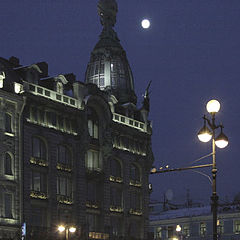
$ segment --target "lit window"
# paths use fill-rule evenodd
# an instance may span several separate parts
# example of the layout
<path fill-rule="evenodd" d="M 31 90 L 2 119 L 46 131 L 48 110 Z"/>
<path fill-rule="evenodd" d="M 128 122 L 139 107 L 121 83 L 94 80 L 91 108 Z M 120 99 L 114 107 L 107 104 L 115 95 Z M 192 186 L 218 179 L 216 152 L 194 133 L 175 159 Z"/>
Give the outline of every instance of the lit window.
<path fill-rule="evenodd" d="M 189 225 L 183 225 L 183 235 L 187 237 L 190 236 L 190 230 Z"/>
<path fill-rule="evenodd" d="M 71 197 L 72 195 L 72 184 L 71 179 L 70 179 L 66 177 L 59 176 L 58 178 L 57 176 L 57 194 L 59 195 Z"/>
<path fill-rule="evenodd" d="M 131 180 L 138 181 L 140 181 L 140 172 L 139 167 L 134 164 L 131 164 L 130 171 L 130 176 Z"/>
<path fill-rule="evenodd" d="M 98 139 L 99 137 L 99 128 L 98 119 L 97 115 L 95 111 L 91 109 L 88 109 L 88 127 L 89 135 L 93 138 Z"/>
<path fill-rule="evenodd" d="M 157 227 L 156 230 L 156 238 L 159 240 L 163 239 L 162 238 L 162 227 Z"/>
<path fill-rule="evenodd" d="M 46 146 L 43 140 L 37 137 L 33 137 L 32 140 L 32 156 L 36 158 L 43 159 L 41 160 L 45 160 L 47 159 L 47 155 Z"/>
<path fill-rule="evenodd" d="M 4 212 L 5 218 L 13 218 L 12 212 L 13 208 L 13 195 L 9 193 L 5 193 L 4 196 Z"/>
<path fill-rule="evenodd" d="M 101 159 L 100 155 L 98 151 L 88 150 L 87 154 L 86 155 L 85 164 L 86 162 L 86 167 L 91 170 L 94 170 L 101 169 Z"/>
<path fill-rule="evenodd" d="M 14 132 L 12 130 L 12 115 L 8 113 L 5 113 L 5 132 L 10 133 Z"/>
<path fill-rule="evenodd" d="M 217 220 L 217 228 L 218 234 L 223 234 L 224 232 L 224 221 L 222 220 Z"/>
<path fill-rule="evenodd" d="M 116 177 L 120 177 L 122 176 L 121 169 L 121 165 L 119 161 L 115 159 L 112 159 L 111 164 L 111 175 Z"/>
<path fill-rule="evenodd" d="M 111 187 L 111 192 L 109 193 L 111 193 L 110 197 L 111 205 L 117 207 L 121 207 L 122 205 L 122 190 L 118 188 L 114 187 Z"/>
<path fill-rule="evenodd" d="M 8 153 L 5 154 L 4 163 L 4 171 L 5 175 L 13 175 L 12 168 L 12 158 L 10 154 Z"/>
<path fill-rule="evenodd" d="M 59 145 L 57 151 L 57 155 L 58 163 L 60 163 L 66 165 L 70 165 L 71 163 L 71 153 L 69 149 L 65 146 L 61 145 Z"/>
<path fill-rule="evenodd" d="M 32 171 L 31 174 L 30 183 L 30 187 L 31 191 L 34 191 L 43 193 L 47 193 L 47 175 L 43 173 Z"/>
<path fill-rule="evenodd" d="M 235 220 L 234 223 L 234 232 L 238 234 L 240 233 L 240 220 Z"/>
<path fill-rule="evenodd" d="M 201 236 L 205 236 L 206 234 L 207 229 L 206 228 L 206 223 L 205 222 L 201 222 L 200 225 L 200 234 Z"/>

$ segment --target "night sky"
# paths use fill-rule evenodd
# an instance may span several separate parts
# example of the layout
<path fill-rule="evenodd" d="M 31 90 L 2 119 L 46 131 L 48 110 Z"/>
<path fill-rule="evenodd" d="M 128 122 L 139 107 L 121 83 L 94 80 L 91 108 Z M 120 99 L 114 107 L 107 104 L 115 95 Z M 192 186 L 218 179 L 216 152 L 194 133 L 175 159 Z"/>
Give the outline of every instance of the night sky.
<path fill-rule="evenodd" d="M 117 20 L 116 30 L 123 46 L 127 53 L 128 59 L 133 72 L 135 83 L 135 91 L 141 104 L 142 95 L 149 81 L 152 80 L 151 93 L 151 109 L 150 118 L 153 123 L 153 149 L 156 167 L 165 166 L 178 167 L 191 165 L 192 161 L 211 152 L 211 144 L 198 142 L 197 133 L 203 124 L 201 117 L 206 113 L 205 105 L 209 99 L 216 98 L 222 103 L 220 113 L 215 117 L 225 125 L 224 132 L 229 138 L 229 146 L 225 149 L 217 149 L 217 164 L 218 170 L 217 185 L 220 202 L 231 200 L 240 190 L 239 184 L 240 180 L 239 170 L 240 166 L 239 150 L 240 122 L 239 96 L 240 80 L 240 0 L 118 0 L 119 10 Z M 25 65 L 46 61 L 49 65 L 49 75 L 57 75 L 61 73 L 74 73 L 79 81 L 83 81 L 90 54 L 97 41 L 102 28 L 97 13 L 97 0 L 43 0 L 39 1 L 25 0 L 1 0 L 0 29 L 0 56 L 6 58 L 13 56 L 20 58 L 20 64 Z M 170 188 L 173 192 L 173 201 L 178 203 L 186 201 L 187 189 L 194 202 L 208 203 L 211 193 L 211 187 L 208 178 L 194 172 L 188 172 L 162 174 L 150 177 L 153 187 L 152 199 L 162 200 L 165 192 Z M 146 30 L 142 29 L 140 24 L 142 19 L 148 17 L 151 21 L 151 28 Z M 211 163 L 210 157 L 198 163 Z M 211 173 L 210 169 L 206 169 L 204 173 Z"/>

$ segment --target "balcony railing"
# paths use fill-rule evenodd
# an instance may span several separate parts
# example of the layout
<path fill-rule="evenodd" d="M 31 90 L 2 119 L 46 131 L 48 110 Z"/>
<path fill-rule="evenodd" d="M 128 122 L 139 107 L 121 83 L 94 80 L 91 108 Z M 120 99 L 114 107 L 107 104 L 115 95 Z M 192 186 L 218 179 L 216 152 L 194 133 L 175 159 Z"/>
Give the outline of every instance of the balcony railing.
<path fill-rule="evenodd" d="M 60 203 L 66 204 L 70 205 L 73 204 L 73 200 L 72 197 L 63 195 L 57 195 L 57 201 Z"/>
<path fill-rule="evenodd" d="M 39 191 L 35 191 L 33 189 L 30 193 L 30 197 L 32 198 L 39 199 L 43 199 L 44 200 L 48 198 L 47 193 Z"/>
<path fill-rule="evenodd" d="M 82 103 L 81 101 L 74 98 L 70 97 L 66 95 L 60 94 L 56 92 L 38 85 L 27 82 L 24 81 L 23 84 L 24 88 L 23 86 L 24 91 L 29 92 L 35 95 L 41 96 L 52 100 L 69 106 L 80 109 L 82 109 Z"/>
<path fill-rule="evenodd" d="M 35 157 L 31 157 L 30 159 L 30 163 L 33 164 L 38 165 L 43 167 L 47 167 L 48 165 L 48 164 L 47 160 Z"/>
<path fill-rule="evenodd" d="M 147 127 L 145 123 L 138 121 L 116 113 L 113 113 L 113 121 L 117 122 L 121 124 L 123 124 L 130 127 L 137 129 L 143 132 L 147 132 Z"/>

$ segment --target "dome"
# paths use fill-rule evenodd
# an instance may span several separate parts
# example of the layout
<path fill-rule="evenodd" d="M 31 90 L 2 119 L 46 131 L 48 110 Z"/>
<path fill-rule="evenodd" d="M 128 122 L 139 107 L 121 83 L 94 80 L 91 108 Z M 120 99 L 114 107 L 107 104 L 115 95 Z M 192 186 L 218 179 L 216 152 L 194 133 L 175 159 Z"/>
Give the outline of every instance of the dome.
<path fill-rule="evenodd" d="M 121 45 L 116 33 L 113 29 L 113 27 L 116 21 L 117 3 L 113 0 L 100 0 L 98 4 L 98 12 L 100 16 L 103 29 L 99 40 L 91 54 L 91 58 L 86 71 L 85 82 L 95 84 L 102 90 L 108 91 L 115 96 L 120 103 L 125 103 L 130 102 L 136 104 L 136 96 L 134 92 L 134 83 L 131 69 L 128 62 L 125 52 Z"/>

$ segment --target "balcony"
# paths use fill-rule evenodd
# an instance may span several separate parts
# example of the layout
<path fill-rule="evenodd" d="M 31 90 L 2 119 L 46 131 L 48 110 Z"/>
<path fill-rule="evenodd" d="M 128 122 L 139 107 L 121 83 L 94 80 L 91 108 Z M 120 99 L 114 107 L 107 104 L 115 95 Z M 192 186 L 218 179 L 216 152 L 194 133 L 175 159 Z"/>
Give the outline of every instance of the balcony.
<path fill-rule="evenodd" d="M 100 208 L 100 206 L 99 202 L 95 201 L 86 201 L 86 206 L 87 208 L 98 209 Z"/>
<path fill-rule="evenodd" d="M 90 179 L 99 178 L 97 179 L 103 180 L 104 178 L 104 173 L 102 169 L 98 168 L 86 168 L 86 177 Z"/>
<path fill-rule="evenodd" d="M 110 206 L 110 211 L 113 212 L 119 213 L 123 213 L 123 209 L 122 206 Z"/>
<path fill-rule="evenodd" d="M 123 178 L 121 177 L 116 177 L 111 175 L 109 178 L 110 181 L 113 182 L 119 183 L 123 183 Z"/>
<path fill-rule="evenodd" d="M 31 157 L 30 159 L 30 163 L 33 164 L 38 165 L 43 167 L 47 167 L 48 165 L 48 163 L 46 159 L 43 159 L 35 157 Z"/>
<path fill-rule="evenodd" d="M 57 163 L 57 166 L 56 166 L 58 170 L 69 172 L 73 171 L 72 170 L 72 168 L 69 164 Z"/>
<path fill-rule="evenodd" d="M 73 204 L 73 200 L 72 197 L 63 195 L 57 195 L 57 200 L 58 202 L 63 204 L 72 205 Z"/>
<path fill-rule="evenodd" d="M 147 132 L 147 125 L 144 123 L 133 119 L 116 113 L 113 113 L 113 121 L 114 121 L 121 124 L 128 126 L 132 128 L 134 128 L 143 132 Z"/>
<path fill-rule="evenodd" d="M 132 208 L 129 210 L 129 214 L 139 216 L 141 216 L 143 213 L 141 209 L 134 209 Z"/>
<path fill-rule="evenodd" d="M 142 185 L 142 183 L 140 181 L 136 180 L 130 180 L 130 181 L 129 185 L 132 186 L 137 187 L 141 187 Z"/>
<path fill-rule="evenodd" d="M 32 198 L 46 200 L 48 197 L 47 193 L 39 191 L 35 191 L 33 189 L 30 193 L 30 197 Z"/>
<path fill-rule="evenodd" d="M 83 109 L 81 101 L 74 98 L 70 97 L 66 95 L 59 94 L 59 93 L 43 87 L 38 85 L 34 84 L 24 81 L 23 84 L 23 89 L 24 91 L 29 92 L 35 95 L 41 96 L 52 100 L 69 106 L 74 108 Z"/>

